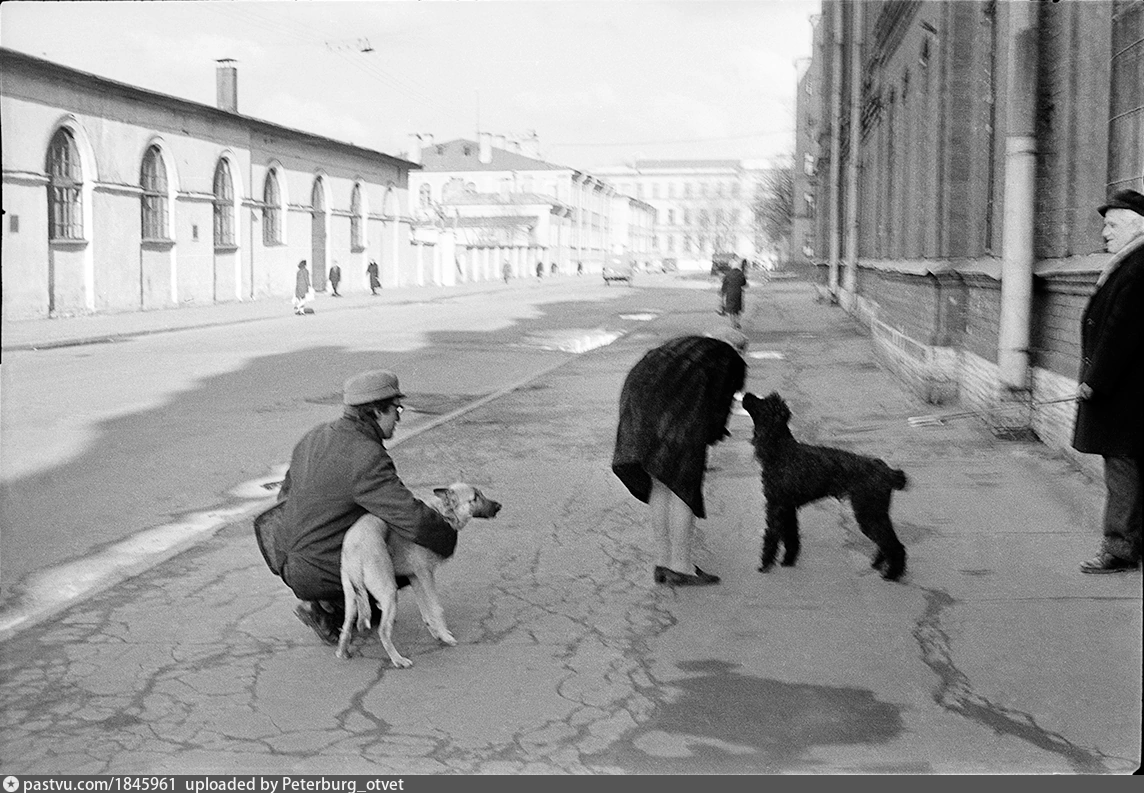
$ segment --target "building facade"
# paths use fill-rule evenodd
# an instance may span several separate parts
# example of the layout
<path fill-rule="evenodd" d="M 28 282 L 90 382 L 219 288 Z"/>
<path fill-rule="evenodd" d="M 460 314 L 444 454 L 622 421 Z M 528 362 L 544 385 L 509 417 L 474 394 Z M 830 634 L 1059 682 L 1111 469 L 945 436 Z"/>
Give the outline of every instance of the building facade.
<path fill-rule="evenodd" d="M 653 261 L 673 263 L 681 269 L 710 269 L 712 255 L 717 252 L 735 252 L 748 257 L 755 256 L 752 204 L 756 186 L 755 179 L 740 160 L 638 160 L 630 164 L 598 168 L 598 173 L 614 182 L 618 191 L 646 202 L 654 208 L 656 220 L 652 234 L 651 253 Z"/>
<path fill-rule="evenodd" d="M 792 173 L 791 242 L 788 262 L 804 267 L 814 262 L 818 252 L 816 244 L 817 194 L 819 155 L 818 151 L 822 106 L 819 95 L 822 85 L 820 72 L 823 58 L 809 58 L 799 62 L 796 98 L 796 129 Z M 819 19 L 817 15 L 810 19 L 813 33 L 813 52 L 821 50 Z"/>
<path fill-rule="evenodd" d="M 1067 401 L 1077 386 L 1080 315 L 1106 260 L 1097 209 L 1111 190 L 1128 187 L 1144 191 L 1144 0 L 1056 3 L 920 0 L 824 0 L 815 54 L 820 82 L 815 255 L 821 264 L 822 290 L 868 324 L 887 361 L 925 396 L 936 403 L 951 399 L 1028 427 L 1050 446 L 1068 451 L 1075 407 Z M 1030 409 L 1012 412 L 1013 402 Z"/>
<path fill-rule="evenodd" d="M 411 193 L 415 204 L 416 236 L 434 249 L 428 256 L 448 271 L 450 255 L 458 278 L 465 280 L 499 277 L 506 263 L 514 277 L 535 275 L 538 262 L 543 274 L 601 271 L 609 256 L 646 256 L 654 211 L 650 205 L 619 193 L 613 185 L 599 176 L 541 159 L 536 134 L 520 139 L 483 132 L 475 140 L 459 139 L 437 143 L 432 135 L 411 135 L 408 158 L 421 166 L 411 177 Z"/>
<path fill-rule="evenodd" d="M 3 122 L 3 313 L 6 320 L 100 312 L 141 310 L 291 296 L 298 262 L 306 259 L 316 291 L 325 290 L 327 268 L 336 261 L 343 271 L 342 290 L 368 290 L 367 261 L 377 260 L 385 287 L 423 281 L 412 246 L 407 182 L 415 165 L 397 157 L 241 115 L 237 110 L 237 73 L 233 62 L 218 63 L 218 108 L 126 85 L 7 49 L 0 49 L 0 116 Z"/>

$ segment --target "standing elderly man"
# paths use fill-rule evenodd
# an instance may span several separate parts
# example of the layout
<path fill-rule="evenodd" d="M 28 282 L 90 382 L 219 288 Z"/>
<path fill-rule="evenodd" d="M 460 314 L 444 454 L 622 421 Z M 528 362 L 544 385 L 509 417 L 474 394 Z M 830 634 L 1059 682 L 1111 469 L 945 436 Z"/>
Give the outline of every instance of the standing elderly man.
<path fill-rule="evenodd" d="M 397 376 L 389 370 L 371 370 L 349 378 L 344 385 L 342 417 L 311 429 L 297 444 L 279 494 L 279 512 L 273 521 L 255 521 L 260 545 L 271 569 L 279 575 L 302 602 L 295 614 L 327 644 L 336 644 L 344 617 L 340 568 L 341 544 L 348 529 L 363 522 L 385 535 L 391 531 L 448 558 L 454 551 L 457 534 L 440 514 L 414 496 L 403 483 L 383 442 L 392 438 L 404 407 Z"/>
<path fill-rule="evenodd" d="M 1081 331 L 1082 358 L 1077 395 L 1078 411 L 1072 446 L 1080 452 L 1103 455 L 1107 494 L 1103 519 L 1103 540 L 1100 553 L 1080 566 L 1083 574 L 1117 573 L 1138 569 L 1141 560 L 1142 516 L 1142 462 L 1144 458 L 1144 195 L 1134 190 L 1119 190 L 1098 210 L 1104 218 L 1103 239 L 1112 258 L 1098 277 L 1096 288 L 1083 313 Z"/>

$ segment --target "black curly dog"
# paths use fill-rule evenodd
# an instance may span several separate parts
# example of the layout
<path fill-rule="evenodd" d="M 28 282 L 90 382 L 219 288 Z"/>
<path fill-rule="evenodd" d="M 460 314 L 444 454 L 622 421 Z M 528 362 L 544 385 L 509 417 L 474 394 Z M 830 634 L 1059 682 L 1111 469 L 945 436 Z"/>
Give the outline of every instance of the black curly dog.
<path fill-rule="evenodd" d="M 754 421 L 753 446 L 762 470 L 763 491 L 766 499 L 766 523 L 759 572 L 766 572 L 773 566 L 780 542 L 786 547 L 781 565 L 794 566 L 800 550 L 797 510 L 803 505 L 829 496 L 840 499 L 848 496 L 860 530 L 878 546 L 871 567 L 879 569 L 886 580 L 898 580 L 906 568 L 906 551 L 896 535 L 889 514 L 893 490 L 906 489 L 908 481 L 904 471 L 890 467 L 882 460 L 834 448 L 802 444 L 793 437 L 788 426 L 791 413 L 781 396 L 775 392 L 762 399 L 747 392 L 741 402 Z"/>

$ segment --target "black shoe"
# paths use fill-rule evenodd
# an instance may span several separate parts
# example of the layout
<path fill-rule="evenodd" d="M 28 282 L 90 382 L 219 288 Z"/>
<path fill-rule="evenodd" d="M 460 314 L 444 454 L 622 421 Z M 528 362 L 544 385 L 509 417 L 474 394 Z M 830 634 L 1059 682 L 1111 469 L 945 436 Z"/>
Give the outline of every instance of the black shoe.
<path fill-rule="evenodd" d="M 338 645 L 341 624 L 335 624 L 336 615 L 327 612 L 315 602 L 301 603 L 295 610 L 295 614 L 301 622 L 311 628 L 324 643 L 331 646 Z"/>
<path fill-rule="evenodd" d="M 1106 552 L 1102 552 L 1095 557 L 1081 564 L 1080 569 L 1082 573 L 1091 574 L 1108 574 L 1135 571 L 1138 567 L 1138 563 L 1123 559 Z"/>
<path fill-rule="evenodd" d="M 674 586 L 697 586 L 718 584 L 721 580 L 719 576 L 707 573 L 696 567 L 694 575 L 685 574 L 657 565 L 654 571 L 654 579 L 656 583 L 666 584 Z"/>

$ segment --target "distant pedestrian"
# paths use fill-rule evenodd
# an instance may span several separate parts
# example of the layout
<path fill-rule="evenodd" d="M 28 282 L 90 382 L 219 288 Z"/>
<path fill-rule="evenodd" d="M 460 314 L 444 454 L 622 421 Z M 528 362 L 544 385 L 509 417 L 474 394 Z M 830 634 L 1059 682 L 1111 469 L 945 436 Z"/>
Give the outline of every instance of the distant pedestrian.
<path fill-rule="evenodd" d="M 582 261 L 577 261 L 577 275 L 582 277 L 584 269 Z"/>
<path fill-rule="evenodd" d="M 735 394 L 744 387 L 747 365 L 735 346 L 720 339 L 689 335 L 673 339 L 647 352 L 628 373 L 620 394 L 619 418 L 611 470 L 637 499 L 649 505 L 652 529 L 657 545 L 654 582 L 669 585 L 706 585 L 719 583 L 720 578 L 697 567 L 692 561 L 691 544 L 697 518 L 706 518 L 702 491 L 707 459 L 707 448 L 730 435 L 726 428 Z"/>
<path fill-rule="evenodd" d="M 558 267 L 555 262 L 551 262 L 550 267 L 550 273 L 553 277 L 558 274 Z"/>
<path fill-rule="evenodd" d="M 1100 553 L 1080 566 L 1081 572 L 1091 574 L 1124 572 L 1139 569 L 1144 511 L 1141 474 L 1144 469 L 1144 273 L 1144 195 L 1134 190 L 1119 190 L 1098 210 L 1105 220 L 1102 235 L 1108 252 L 1114 254 L 1101 273 L 1083 314 L 1081 328 L 1081 363 L 1077 393 L 1078 407 L 1072 446 L 1080 452 L 1103 455 L 1107 494 L 1103 518 L 1103 538 Z"/>
<path fill-rule="evenodd" d="M 512 276 L 512 269 L 510 264 L 508 260 L 504 260 L 502 267 L 502 275 L 503 279 L 506 284 L 508 283 Z"/>
<path fill-rule="evenodd" d="M 543 275 L 543 271 L 544 267 L 542 261 L 538 261 L 536 265 L 536 278 L 541 279 Z"/>
<path fill-rule="evenodd" d="M 722 312 L 730 317 L 732 326 L 738 330 L 741 326 L 741 315 L 743 308 L 743 291 L 747 286 L 746 271 L 749 263 L 746 259 L 742 259 L 738 266 L 733 266 L 728 269 L 723 278 L 721 286 Z"/>
<path fill-rule="evenodd" d="M 331 267 L 328 274 L 329 281 L 331 285 L 333 297 L 339 297 L 341 296 L 338 291 L 338 286 L 341 279 L 341 271 L 340 266 L 335 262 Z"/>
<path fill-rule="evenodd" d="M 369 279 L 369 284 L 372 295 L 376 295 L 380 286 L 378 266 L 375 260 L 370 260 L 367 268 L 367 272 Z"/>
<path fill-rule="evenodd" d="M 303 315 L 307 313 L 306 305 L 309 300 L 311 283 L 306 260 L 301 260 L 297 266 L 296 277 L 296 283 L 293 302 L 294 312 L 297 315 Z M 308 313 L 313 313 L 311 308 Z"/>

